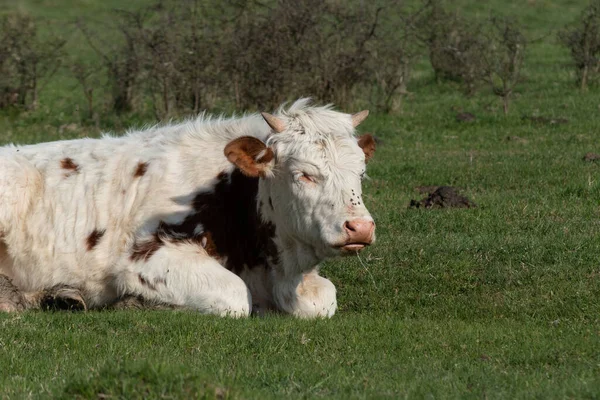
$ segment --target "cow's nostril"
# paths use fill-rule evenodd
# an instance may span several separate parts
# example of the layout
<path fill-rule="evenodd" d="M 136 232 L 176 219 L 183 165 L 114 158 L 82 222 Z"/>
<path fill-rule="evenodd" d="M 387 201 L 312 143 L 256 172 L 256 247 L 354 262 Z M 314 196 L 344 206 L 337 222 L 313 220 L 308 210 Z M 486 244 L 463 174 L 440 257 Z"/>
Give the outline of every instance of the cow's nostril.
<path fill-rule="evenodd" d="M 375 225 L 373 221 L 361 218 L 356 218 L 358 219 L 349 220 L 344 223 L 345 232 L 347 236 L 346 243 L 349 244 L 361 244 L 366 245 L 370 244 L 373 240 Z"/>
<path fill-rule="evenodd" d="M 351 221 L 346 221 L 344 224 L 344 228 L 348 231 L 352 232 L 356 232 L 357 228 L 356 224 L 355 224 Z"/>

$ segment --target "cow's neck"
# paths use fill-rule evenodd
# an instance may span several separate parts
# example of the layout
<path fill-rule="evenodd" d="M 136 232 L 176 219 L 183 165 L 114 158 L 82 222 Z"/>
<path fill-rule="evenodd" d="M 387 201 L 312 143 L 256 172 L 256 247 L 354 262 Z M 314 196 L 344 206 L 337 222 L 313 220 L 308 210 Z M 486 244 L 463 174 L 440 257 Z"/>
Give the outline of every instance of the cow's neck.
<path fill-rule="evenodd" d="M 258 179 L 245 176 L 237 169 L 229 174 L 223 174 L 218 177 L 218 181 L 212 191 L 199 193 L 194 200 L 194 208 L 196 212 L 191 218 L 201 223 L 204 231 L 209 233 L 217 258 L 229 269 L 239 274 L 245 267 L 250 268 L 267 264 L 272 265 L 278 263 L 278 250 L 274 240 L 276 227 L 269 222 L 263 220 L 260 216 L 257 203 Z"/>
<path fill-rule="evenodd" d="M 207 252 L 218 260 L 228 269 L 239 274 L 246 268 L 269 265 L 276 273 L 290 278 L 313 269 L 320 261 L 311 247 L 287 235 L 269 219 L 269 196 L 259 192 L 259 179 L 246 176 L 236 169 L 229 173 L 223 173 L 218 176 L 216 184 L 209 190 L 198 193 L 193 200 L 193 213 L 189 215 L 180 224 L 162 224 L 160 228 L 163 235 L 184 240 L 198 240 L 206 246 Z M 207 237 L 208 242 L 201 237 Z"/>
<path fill-rule="evenodd" d="M 277 246 L 278 254 L 278 263 L 271 266 L 281 275 L 290 278 L 313 270 L 323 260 L 316 253 L 314 247 L 307 243 L 304 243 L 288 233 L 280 226 L 275 228 L 275 235 L 273 239 Z M 273 226 L 278 225 L 272 220 L 274 212 L 274 205 L 271 199 L 271 193 L 269 193 L 269 186 L 262 182 L 260 183 L 257 197 L 260 213 L 264 221 Z"/>

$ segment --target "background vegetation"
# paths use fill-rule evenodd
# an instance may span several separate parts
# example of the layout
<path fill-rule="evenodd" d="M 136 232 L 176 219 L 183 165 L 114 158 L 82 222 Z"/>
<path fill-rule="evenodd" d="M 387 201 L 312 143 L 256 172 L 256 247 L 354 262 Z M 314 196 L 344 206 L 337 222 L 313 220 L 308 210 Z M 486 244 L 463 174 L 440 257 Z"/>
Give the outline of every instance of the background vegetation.
<path fill-rule="evenodd" d="M 41 0 L 18 0 L 0 2 L 4 33 L 24 28 L 28 34 L 13 36 L 29 60 L 21 70 L 14 51 L 0 59 L 2 93 L 0 135 L 2 142 L 27 143 L 99 135 L 102 130 L 115 131 L 209 108 L 216 112 L 262 108 L 299 95 L 312 95 L 323 101 L 335 101 L 348 113 L 366 107 L 379 110 L 360 127 L 382 139 L 365 184 L 365 200 L 378 224 L 378 243 L 357 257 L 326 262 L 322 271 L 338 288 L 339 313 L 329 321 L 299 321 L 284 317 L 240 320 L 217 319 L 188 312 L 146 312 L 30 313 L 0 316 L 0 397 L 129 398 L 271 398 L 289 397 L 364 398 L 597 398 L 600 388 L 599 164 L 581 159 L 588 152 L 600 152 L 598 137 L 600 118 L 593 14 L 581 1 L 551 0 L 427 3 L 383 3 L 307 2 L 292 8 L 288 2 L 178 2 L 178 6 L 148 2 Z M 433 185 L 455 185 L 479 206 L 473 209 L 439 210 L 408 209 L 409 200 L 424 197 L 415 188 Z M 377 35 L 370 35 L 374 15 L 378 15 Z M 297 38 L 298 51 L 287 39 Z"/>

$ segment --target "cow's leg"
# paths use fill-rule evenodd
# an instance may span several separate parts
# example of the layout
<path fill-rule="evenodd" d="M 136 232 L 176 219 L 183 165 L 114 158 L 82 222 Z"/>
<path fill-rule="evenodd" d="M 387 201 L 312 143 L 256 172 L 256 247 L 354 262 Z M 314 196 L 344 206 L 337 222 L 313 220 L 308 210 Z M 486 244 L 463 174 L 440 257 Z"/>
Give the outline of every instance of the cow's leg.
<path fill-rule="evenodd" d="M 28 308 L 48 310 L 55 310 L 84 311 L 88 309 L 80 290 L 66 285 L 58 285 L 49 289 L 34 293 L 26 294 L 24 295 L 28 304 Z"/>
<path fill-rule="evenodd" d="M 156 301 L 152 301 L 145 299 L 141 296 L 125 295 L 118 300 L 114 303 L 106 307 L 106 309 L 113 310 L 132 310 L 130 309 L 139 310 L 170 310 L 184 308 L 179 306 L 165 303 L 160 303 Z"/>
<path fill-rule="evenodd" d="M 279 312 L 278 308 L 273 301 L 273 285 L 272 287 L 273 276 L 271 268 L 264 266 L 255 266 L 252 268 L 245 268 L 241 271 L 240 276 L 250 290 L 252 297 L 252 315 L 262 317 L 268 314 Z"/>
<path fill-rule="evenodd" d="M 214 259 L 209 256 L 200 245 L 184 242 L 177 243 L 166 243 L 152 254 L 147 253 L 139 257 L 129 256 L 128 263 L 123 272 L 116 277 L 121 295 L 141 296 L 145 303 L 167 305 L 197 310 L 203 313 L 237 317 L 248 316 L 251 310 L 252 301 L 250 292 L 242 279 L 222 266 Z"/>
<path fill-rule="evenodd" d="M 13 284 L 11 279 L 7 275 L 0 274 L 0 312 L 12 312 L 21 311 L 26 309 L 26 301 L 23 295 L 19 289 Z"/>
<path fill-rule="evenodd" d="M 273 284 L 273 293 L 274 301 L 280 309 L 297 317 L 304 318 L 321 318 L 333 316 L 337 308 L 336 289 L 331 281 L 318 275 L 318 272 L 315 270 L 308 273 L 285 278 L 286 277 L 277 277 Z"/>
<path fill-rule="evenodd" d="M 10 312 L 21 311 L 29 309 L 78 310 L 86 310 L 87 308 L 80 291 L 69 286 L 61 285 L 45 290 L 29 293 L 23 292 L 13 284 L 11 279 L 5 275 L 0 274 L 0 312 Z"/>

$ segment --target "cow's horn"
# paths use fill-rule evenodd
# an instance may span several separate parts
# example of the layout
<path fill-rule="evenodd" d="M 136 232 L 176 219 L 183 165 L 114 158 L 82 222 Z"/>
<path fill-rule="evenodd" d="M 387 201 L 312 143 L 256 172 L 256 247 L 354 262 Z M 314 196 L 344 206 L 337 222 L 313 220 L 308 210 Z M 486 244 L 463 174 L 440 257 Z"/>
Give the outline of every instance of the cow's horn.
<path fill-rule="evenodd" d="M 352 122 L 353 127 L 356 127 L 366 119 L 369 114 L 369 110 L 364 110 L 354 114 L 351 116 Z"/>
<path fill-rule="evenodd" d="M 280 133 L 284 131 L 286 129 L 285 124 L 281 119 L 270 114 L 265 112 L 260 113 L 264 119 L 267 123 L 276 133 Z"/>

